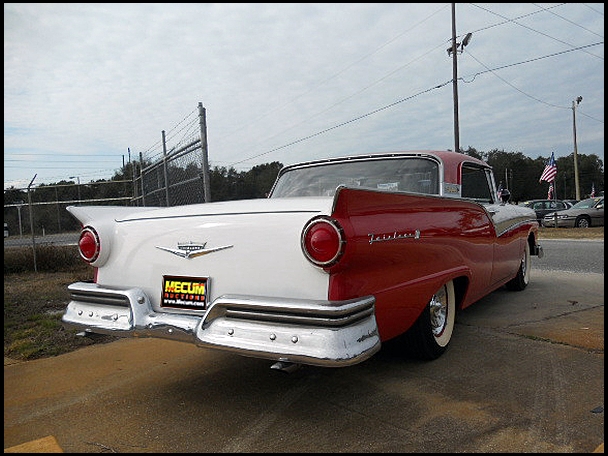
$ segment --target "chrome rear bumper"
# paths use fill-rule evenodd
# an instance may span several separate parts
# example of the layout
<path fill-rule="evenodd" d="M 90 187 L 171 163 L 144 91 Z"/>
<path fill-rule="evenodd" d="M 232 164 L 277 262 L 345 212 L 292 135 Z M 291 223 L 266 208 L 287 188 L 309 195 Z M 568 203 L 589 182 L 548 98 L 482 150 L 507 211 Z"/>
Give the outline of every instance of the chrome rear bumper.
<path fill-rule="evenodd" d="M 68 286 L 71 298 L 61 322 L 66 326 L 87 332 L 129 337 L 158 337 L 189 342 L 200 346 L 231 351 L 242 355 L 280 361 L 334 367 L 347 366 L 366 360 L 379 350 L 381 345 L 374 313 L 375 298 L 371 296 L 345 301 L 315 301 L 281 298 L 228 295 L 221 296 L 211 303 L 207 311 L 197 315 L 153 311 L 149 298 L 141 289 L 135 288 L 124 290 L 105 288 L 93 283 L 78 282 Z"/>

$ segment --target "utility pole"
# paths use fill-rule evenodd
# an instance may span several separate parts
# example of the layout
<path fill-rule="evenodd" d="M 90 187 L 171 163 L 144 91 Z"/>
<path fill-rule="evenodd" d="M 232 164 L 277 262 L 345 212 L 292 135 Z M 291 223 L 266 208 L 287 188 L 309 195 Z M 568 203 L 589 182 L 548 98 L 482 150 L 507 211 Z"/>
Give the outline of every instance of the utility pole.
<path fill-rule="evenodd" d="M 457 53 L 456 32 L 455 3 L 452 3 L 452 48 L 453 86 L 454 121 L 454 142 L 455 152 L 460 152 L 459 125 L 458 97 L 457 78 Z"/>
<path fill-rule="evenodd" d="M 458 94 L 457 81 L 458 77 L 457 66 L 457 54 L 463 52 L 464 48 L 470 41 L 472 33 L 467 34 L 461 43 L 456 42 L 456 32 L 455 3 L 452 3 L 452 46 L 447 49 L 448 55 L 452 57 L 453 79 L 452 78 L 453 88 L 454 120 L 454 142 L 455 152 L 460 152 L 459 124 L 458 101 Z"/>
<path fill-rule="evenodd" d="M 576 106 L 582 101 L 582 96 L 578 96 L 575 100 L 572 101 L 573 123 L 573 131 L 574 149 L 573 153 L 574 159 L 574 166 L 575 188 L 575 196 L 576 200 L 580 200 L 579 177 L 578 169 L 577 150 L 576 124 L 576 118 L 575 114 L 576 110 Z"/>

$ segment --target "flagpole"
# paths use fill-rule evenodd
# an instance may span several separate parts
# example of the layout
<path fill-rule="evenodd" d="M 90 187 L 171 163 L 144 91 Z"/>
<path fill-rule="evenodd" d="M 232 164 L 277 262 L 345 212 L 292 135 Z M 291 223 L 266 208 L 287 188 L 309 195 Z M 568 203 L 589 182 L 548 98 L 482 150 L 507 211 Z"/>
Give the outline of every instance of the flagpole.
<path fill-rule="evenodd" d="M 557 180 L 554 178 L 551 185 L 553 186 L 553 200 L 556 201 L 557 201 L 557 193 L 555 181 Z M 558 227 L 557 222 L 557 203 L 556 205 L 554 215 L 554 226 L 557 230 Z"/>
<path fill-rule="evenodd" d="M 545 181 L 550 183 L 548 193 L 546 199 L 550 201 L 552 200 L 557 201 L 556 182 L 557 172 L 557 168 L 554 155 L 552 151 L 551 156 L 542 173 L 539 179 L 539 182 Z M 557 207 L 554 213 L 554 225 L 557 229 Z"/>

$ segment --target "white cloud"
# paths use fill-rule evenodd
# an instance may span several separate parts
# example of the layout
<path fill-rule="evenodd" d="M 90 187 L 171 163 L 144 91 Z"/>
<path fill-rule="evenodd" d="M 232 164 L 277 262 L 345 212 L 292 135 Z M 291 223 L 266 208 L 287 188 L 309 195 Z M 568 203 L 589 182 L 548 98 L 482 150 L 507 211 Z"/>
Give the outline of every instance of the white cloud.
<path fill-rule="evenodd" d="M 38 174 L 37 182 L 54 182 L 79 173 L 96 178 L 108 178 L 120 167 L 126 151 L 155 153 L 163 130 L 170 131 L 202 102 L 206 109 L 210 162 L 224 166 L 236 163 L 241 168 L 272 161 L 290 162 L 327 156 L 400 149 L 453 148 L 452 62 L 446 51 L 451 39 L 451 4 L 39 4 L 5 3 L 5 89 L 5 187 Z M 457 4 L 456 19 L 459 36 L 473 31 L 473 39 L 458 58 L 460 141 L 461 148 L 517 150 L 531 157 L 571 154 L 572 147 L 572 101 L 581 94 L 584 100 L 577 109 L 578 153 L 599 155 L 603 161 L 603 65 L 603 4 L 489 4 L 485 5 Z"/>

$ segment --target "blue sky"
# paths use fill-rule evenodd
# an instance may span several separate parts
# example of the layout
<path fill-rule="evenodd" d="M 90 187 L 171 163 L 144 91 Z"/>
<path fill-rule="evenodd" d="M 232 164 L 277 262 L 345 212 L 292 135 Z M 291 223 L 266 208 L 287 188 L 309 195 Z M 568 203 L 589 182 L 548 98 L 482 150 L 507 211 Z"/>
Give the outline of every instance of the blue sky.
<path fill-rule="evenodd" d="M 451 57 L 446 52 L 452 41 L 452 11 L 450 3 L 230 4 L 60 4 L 4 3 L 4 187 L 26 187 L 36 174 L 35 185 L 79 178 L 84 182 L 111 177 L 130 156 L 158 157 L 162 152 L 161 133 L 164 129 L 174 144 L 196 132 L 198 102 L 206 108 L 209 164 L 246 170 L 257 164 L 278 161 L 284 164 L 333 156 L 388 151 L 454 148 L 454 111 Z M 457 57 L 460 147 L 487 151 L 495 149 L 518 152 L 531 157 L 567 156 L 573 152 L 573 100 L 584 97 L 576 107 L 577 153 L 598 155 L 604 161 L 604 4 L 492 3 L 486 4 L 456 4 L 456 32 L 459 39 L 472 32 L 471 41 Z"/>

